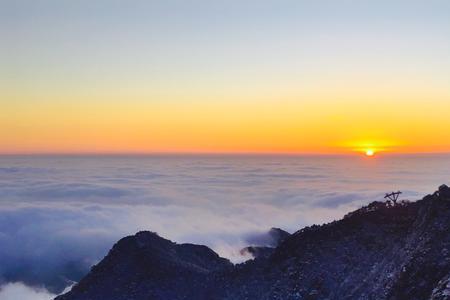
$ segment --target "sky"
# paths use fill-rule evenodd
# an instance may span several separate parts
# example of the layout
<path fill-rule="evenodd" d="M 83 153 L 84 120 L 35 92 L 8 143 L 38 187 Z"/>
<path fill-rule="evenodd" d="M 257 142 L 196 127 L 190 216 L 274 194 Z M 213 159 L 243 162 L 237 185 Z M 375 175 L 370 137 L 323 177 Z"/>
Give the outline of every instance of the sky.
<path fill-rule="evenodd" d="M 219 152 L 348 153 L 372 148 L 378 151 L 403 152 L 450 152 L 450 2 L 442 0 L 412 1 L 269 1 L 265 0 L 253 1 L 88 1 L 0 0 L 0 153 L 98 153 Z"/>

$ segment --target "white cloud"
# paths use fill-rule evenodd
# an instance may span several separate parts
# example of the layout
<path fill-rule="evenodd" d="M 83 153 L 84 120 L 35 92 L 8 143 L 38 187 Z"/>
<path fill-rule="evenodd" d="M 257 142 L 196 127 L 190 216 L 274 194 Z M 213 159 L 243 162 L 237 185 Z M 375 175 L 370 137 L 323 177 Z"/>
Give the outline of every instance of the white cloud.
<path fill-rule="evenodd" d="M 14 283 L 8 283 L 0 287 L 0 300 L 52 300 L 57 295 L 49 293 L 46 289 L 42 288 L 33 288 L 25 285 L 25 284 L 18 282 Z"/>

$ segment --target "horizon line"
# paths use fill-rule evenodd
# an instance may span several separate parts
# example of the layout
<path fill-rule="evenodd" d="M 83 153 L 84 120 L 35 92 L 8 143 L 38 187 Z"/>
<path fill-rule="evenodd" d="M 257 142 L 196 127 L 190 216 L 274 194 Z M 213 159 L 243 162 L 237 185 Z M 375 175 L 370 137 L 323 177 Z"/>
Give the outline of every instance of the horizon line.
<path fill-rule="evenodd" d="M 142 152 L 108 152 L 104 151 L 94 152 L 18 152 L 17 153 L 11 152 L 0 153 L 0 156 L 199 156 L 203 155 L 208 156 L 361 156 L 365 154 L 359 151 L 347 152 L 281 152 L 283 151 L 266 152 L 256 151 L 258 152 L 246 151 L 226 151 L 222 152 L 208 151 L 174 151 Z M 378 151 L 376 156 L 419 155 L 450 155 L 450 151 L 422 152 L 400 152 Z"/>

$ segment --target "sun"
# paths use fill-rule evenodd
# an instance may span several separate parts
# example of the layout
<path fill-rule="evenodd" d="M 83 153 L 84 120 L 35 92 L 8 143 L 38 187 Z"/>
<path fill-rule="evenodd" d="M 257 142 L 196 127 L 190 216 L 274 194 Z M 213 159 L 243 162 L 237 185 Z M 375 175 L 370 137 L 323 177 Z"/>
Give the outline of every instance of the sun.
<path fill-rule="evenodd" d="M 373 149 L 367 149 L 365 153 L 367 157 L 368 155 L 369 157 L 374 156 L 375 152 Z"/>

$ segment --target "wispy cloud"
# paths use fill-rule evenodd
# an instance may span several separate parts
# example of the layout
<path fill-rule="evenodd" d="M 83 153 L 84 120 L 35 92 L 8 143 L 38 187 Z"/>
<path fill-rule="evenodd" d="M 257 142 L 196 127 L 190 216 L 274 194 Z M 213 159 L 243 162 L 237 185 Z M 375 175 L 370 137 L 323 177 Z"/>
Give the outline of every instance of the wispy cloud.
<path fill-rule="evenodd" d="M 65 184 L 52 184 L 42 185 L 26 188 L 20 195 L 25 197 L 46 199 L 46 200 L 72 198 L 76 199 L 105 198 L 112 199 L 125 196 L 131 193 L 126 190 L 112 187 L 104 185 L 94 184 L 67 183 Z"/>

